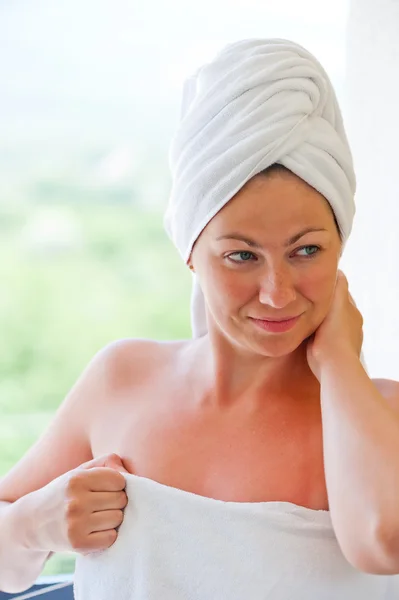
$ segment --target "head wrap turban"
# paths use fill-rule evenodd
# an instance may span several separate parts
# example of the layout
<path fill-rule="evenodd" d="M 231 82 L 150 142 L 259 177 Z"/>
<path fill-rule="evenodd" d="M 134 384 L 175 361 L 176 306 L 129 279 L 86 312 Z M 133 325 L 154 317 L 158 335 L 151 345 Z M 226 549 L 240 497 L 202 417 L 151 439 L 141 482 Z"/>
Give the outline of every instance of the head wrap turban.
<path fill-rule="evenodd" d="M 274 163 L 280 163 L 312 186 L 326 198 L 335 214 L 344 244 L 349 236 L 355 211 L 354 198 L 356 184 L 351 154 L 344 129 L 342 117 L 331 82 L 319 62 L 306 50 L 298 44 L 283 39 L 255 39 L 241 41 L 228 45 L 209 63 L 201 67 L 184 84 L 181 120 L 171 145 L 169 158 L 172 177 L 172 188 L 164 222 L 166 230 L 186 263 L 196 240 L 209 221 L 244 185 L 248 180 Z M 194 274 L 191 312 L 193 337 L 203 336 L 207 331 L 205 301 L 196 275 Z"/>

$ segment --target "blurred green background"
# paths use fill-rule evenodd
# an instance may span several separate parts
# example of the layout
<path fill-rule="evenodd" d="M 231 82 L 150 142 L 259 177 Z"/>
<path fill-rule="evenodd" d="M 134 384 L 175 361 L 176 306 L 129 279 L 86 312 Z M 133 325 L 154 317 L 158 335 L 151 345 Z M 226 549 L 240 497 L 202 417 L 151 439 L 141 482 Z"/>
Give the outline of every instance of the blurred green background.
<path fill-rule="evenodd" d="M 0 203 L 0 275 L 1 279 L 0 314 L 0 476 L 4 475 L 32 444 L 48 424 L 60 403 L 91 357 L 104 345 L 115 339 L 126 337 L 146 337 L 158 339 L 176 339 L 190 336 L 189 318 L 190 274 L 163 229 L 162 220 L 162 190 L 158 203 L 145 207 L 136 199 L 144 193 L 139 180 L 119 178 L 119 182 L 103 181 L 94 186 L 88 184 L 87 177 L 54 176 L 46 181 L 33 173 L 18 190 L 14 185 L 12 202 Z M 73 568 L 73 555 L 54 555 L 47 564 L 44 574 L 71 572 Z M 104 175 L 105 169 L 103 162 L 98 169 Z"/>

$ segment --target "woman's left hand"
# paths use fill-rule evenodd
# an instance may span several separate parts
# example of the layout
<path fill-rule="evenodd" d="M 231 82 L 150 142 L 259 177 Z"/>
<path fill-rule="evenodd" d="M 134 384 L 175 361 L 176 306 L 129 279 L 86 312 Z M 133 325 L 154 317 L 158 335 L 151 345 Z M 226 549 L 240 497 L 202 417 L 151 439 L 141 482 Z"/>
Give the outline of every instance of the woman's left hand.
<path fill-rule="evenodd" d="M 363 318 L 348 290 L 348 281 L 343 272 L 339 270 L 337 276 L 335 291 L 330 310 L 321 324 L 309 339 L 307 346 L 307 359 L 310 367 L 315 376 L 320 380 L 320 371 L 323 361 L 329 360 L 334 357 L 346 355 L 348 351 L 360 356 L 363 340 Z"/>

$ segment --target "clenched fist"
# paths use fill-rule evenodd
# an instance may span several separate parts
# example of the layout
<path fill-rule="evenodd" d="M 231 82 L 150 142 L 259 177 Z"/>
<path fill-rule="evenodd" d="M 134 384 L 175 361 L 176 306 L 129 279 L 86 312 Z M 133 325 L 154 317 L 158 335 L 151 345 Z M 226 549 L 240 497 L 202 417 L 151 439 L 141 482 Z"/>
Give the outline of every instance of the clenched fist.
<path fill-rule="evenodd" d="M 30 548 L 55 552 L 64 551 L 74 551 L 84 554 L 108 548 L 116 541 L 118 529 L 123 520 L 123 510 L 127 504 L 127 497 L 125 491 L 126 482 L 123 473 L 128 473 L 119 455 L 111 454 L 87 462 L 57 478 L 42 488 L 28 495 L 30 504 L 28 534 L 27 544 Z"/>

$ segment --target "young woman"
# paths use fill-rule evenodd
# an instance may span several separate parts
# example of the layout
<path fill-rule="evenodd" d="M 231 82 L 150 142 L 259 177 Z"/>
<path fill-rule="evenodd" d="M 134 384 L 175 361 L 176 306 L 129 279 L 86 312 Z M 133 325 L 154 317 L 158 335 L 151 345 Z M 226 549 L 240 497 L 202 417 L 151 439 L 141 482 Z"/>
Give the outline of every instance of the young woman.
<path fill-rule="evenodd" d="M 283 40 L 247 40 L 229 46 L 185 84 L 182 119 L 171 149 L 173 187 L 166 218 L 167 231 L 194 275 L 192 314 L 194 338 L 182 341 L 122 340 L 111 344 L 96 356 L 61 406 L 46 433 L 0 483 L 0 589 L 19 592 L 33 583 L 51 552 L 72 549 L 79 553 L 74 590 L 78 600 L 231 599 L 393 600 L 399 596 L 399 445 L 399 382 L 370 379 L 361 361 L 362 319 L 338 263 L 353 222 L 355 182 L 352 161 L 336 99 L 327 75 L 313 56 L 294 43 Z"/>

